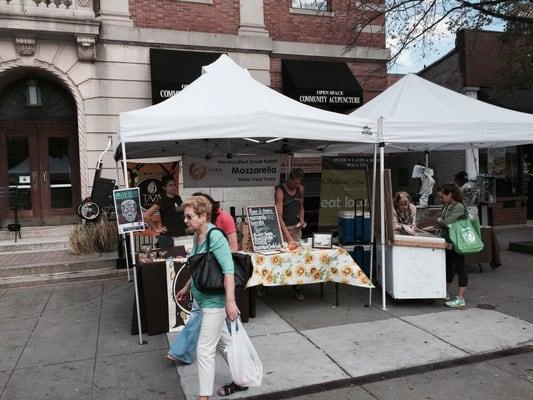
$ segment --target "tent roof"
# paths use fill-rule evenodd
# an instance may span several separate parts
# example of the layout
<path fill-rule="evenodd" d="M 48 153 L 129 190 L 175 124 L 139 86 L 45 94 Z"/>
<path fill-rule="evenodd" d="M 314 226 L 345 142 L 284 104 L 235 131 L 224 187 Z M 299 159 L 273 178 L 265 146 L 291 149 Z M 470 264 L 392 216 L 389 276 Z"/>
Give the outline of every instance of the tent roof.
<path fill-rule="evenodd" d="M 475 147 L 501 147 L 524 144 L 533 142 L 533 115 L 514 111 L 495 106 L 442 87 L 413 74 L 408 74 L 375 98 L 355 111 L 351 115 L 355 117 L 373 119 L 384 117 L 383 137 L 382 141 L 386 142 L 388 151 L 399 151 L 406 150 L 417 151 L 465 149 Z"/>
<path fill-rule="evenodd" d="M 226 55 L 222 55 L 218 60 L 202 69 L 203 75 L 176 95 L 156 105 L 119 114 L 119 141 L 126 143 L 127 158 L 158 157 L 183 154 L 201 156 L 228 154 L 270 154 L 274 152 L 290 152 L 318 148 L 332 142 L 376 143 L 376 122 L 370 120 L 331 112 L 304 105 L 269 88 L 252 78 L 246 69 L 239 66 Z"/>

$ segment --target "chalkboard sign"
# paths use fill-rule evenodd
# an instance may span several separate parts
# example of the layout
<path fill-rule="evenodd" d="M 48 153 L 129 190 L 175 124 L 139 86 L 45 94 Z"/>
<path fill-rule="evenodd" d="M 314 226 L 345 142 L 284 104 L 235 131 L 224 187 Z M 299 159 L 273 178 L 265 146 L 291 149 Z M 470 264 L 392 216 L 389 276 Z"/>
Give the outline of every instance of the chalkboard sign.
<path fill-rule="evenodd" d="M 278 250 L 282 248 L 283 240 L 276 208 L 273 204 L 272 206 L 261 206 L 247 207 L 247 212 L 250 229 L 253 248 L 254 252 L 260 252 Z"/>

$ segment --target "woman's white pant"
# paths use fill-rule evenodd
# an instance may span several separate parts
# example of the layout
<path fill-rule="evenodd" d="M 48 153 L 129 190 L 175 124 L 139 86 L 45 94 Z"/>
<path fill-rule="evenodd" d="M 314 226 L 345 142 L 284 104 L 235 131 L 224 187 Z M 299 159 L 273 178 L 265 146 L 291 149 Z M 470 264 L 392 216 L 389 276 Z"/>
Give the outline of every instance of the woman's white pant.
<path fill-rule="evenodd" d="M 225 322 L 226 313 L 224 308 L 207 308 L 202 310 L 202 319 L 197 348 L 197 360 L 199 380 L 199 396 L 211 396 L 213 392 L 215 373 L 215 357 L 217 348 L 227 363 L 227 356 L 224 350 L 230 339 L 230 335 Z"/>

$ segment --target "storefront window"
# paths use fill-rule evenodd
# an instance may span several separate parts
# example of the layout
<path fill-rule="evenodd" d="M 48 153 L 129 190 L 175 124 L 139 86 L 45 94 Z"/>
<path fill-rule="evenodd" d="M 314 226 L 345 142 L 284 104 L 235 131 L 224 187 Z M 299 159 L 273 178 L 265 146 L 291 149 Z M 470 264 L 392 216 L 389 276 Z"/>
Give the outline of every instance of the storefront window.
<path fill-rule="evenodd" d="M 309 10 L 324 11 L 330 11 L 330 0 L 292 0 L 292 8 L 305 9 Z"/>
<path fill-rule="evenodd" d="M 521 196 L 521 166 L 518 147 L 509 147 L 504 148 L 484 149 L 480 150 L 480 173 L 485 173 L 492 174 L 496 179 L 496 192 L 498 197 L 507 196 Z"/>

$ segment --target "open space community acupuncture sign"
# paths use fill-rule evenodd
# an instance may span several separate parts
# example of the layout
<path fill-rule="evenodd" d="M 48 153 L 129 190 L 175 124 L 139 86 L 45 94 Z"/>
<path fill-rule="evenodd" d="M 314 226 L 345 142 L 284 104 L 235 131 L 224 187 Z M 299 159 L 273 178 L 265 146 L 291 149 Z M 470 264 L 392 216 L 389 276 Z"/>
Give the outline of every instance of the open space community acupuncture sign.
<path fill-rule="evenodd" d="M 141 206 L 140 192 L 139 188 L 129 188 L 127 189 L 117 189 L 113 191 L 113 195 L 116 213 L 117 217 L 118 231 L 119 234 L 136 231 L 144 231 L 144 224 Z"/>
<path fill-rule="evenodd" d="M 255 206 L 246 208 L 251 235 L 252 243 L 254 252 L 268 252 L 280 250 L 283 245 L 283 240 L 276 208 L 273 204 L 272 206 Z"/>
<path fill-rule="evenodd" d="M 280 161 L 279 157 L 273 156 L 233 156 L 232 158 L 222 157 L 212 157 L 208 159 L 201 159 L 187 156 L 183 156 L 183 179 L 184 187 L 188 188 L 203 187 L 231 187 L 254 186 L 275 186 L 279 184 L 280 166 Z"/>
<path fill-rule="evenodd" d="M 362 157 L 322 157 L 322 169 L 320 198 L 319 221 L 319 227 L 331 227 L 337 225 L 337 219 L 339 211 L 355 211 L 356 200 L 360 199 L 364 199 L 368 209 L 369 200 L 368 193 L 367 171 L 371 162 L 370 158 Z"/>

